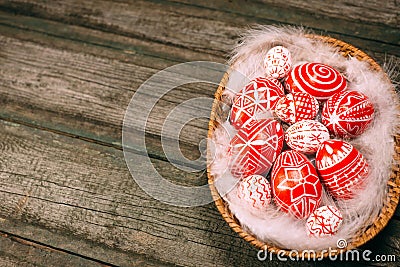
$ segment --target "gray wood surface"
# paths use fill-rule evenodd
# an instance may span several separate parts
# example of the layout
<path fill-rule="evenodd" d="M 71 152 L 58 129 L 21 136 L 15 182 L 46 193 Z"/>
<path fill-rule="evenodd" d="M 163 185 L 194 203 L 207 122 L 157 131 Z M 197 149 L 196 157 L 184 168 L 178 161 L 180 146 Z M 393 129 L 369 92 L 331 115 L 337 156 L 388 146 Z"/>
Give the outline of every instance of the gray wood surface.
<path fill-rule="evenodd" d="M 275 23 L 306 26 L 321 34 L 330 35 L 353 44 L 370 54 L 381 64 L 389 60 L 399 63 L 400 51 L 399 3 L 395 1 L 300 1 L 253 1 L 244 3 L 239 1 L 195 1 L 187 0 L 165 1 L 0 1 L 0 152 L 0 266 L 79 266 L 88 266 L 101 264 L 123 266 L 156 266 L 173 265 L 196 266 L 259 266 L 263 265 L 284 266 L 285 262 L 258 262 L 256 250 L 239 237 L 230 229 L 212 204 L 195 208 L 180 208 L 167 205 L 153 199 L 141 190 L 133 180 L 126 166 L 121 149 L 121 128 L 125 110 L 136 89 L 153 74 L 162 69 L 177 63 L 194 60 L 208 60 L 223 63 L 241 32 L 250 25 Z M 162 123 L 169 112 L 182 101 L 197 97 L 212 97 L 217 87 L 207 85 L 194 84 L 177 88 L 162 98 L 150 118 L 146 135 L 148 149 L 154 165 L 163 176 L 176 183 L 187 185 L 201 185 L 207 181 L 203 172 L 188 174 L 171 165 L 166 159 L 159 141 Z M 399 207 L 394 218 L 378 237 L 364 247 L 378 253 L 400 255 Z M 195 120 L 185 127 L 180 135 L 183 154 L 194 158 L 199 155 L 198 144 L 207 135 L 207 120 Z M 290 262 L 291 266 L 315 266 L 314 262 Z M 316 265 L 342 266 L 343 263 L 325 261 Z M 381 266 L 382 263 L 371 262 L 367 264 Z M 139 175 L 146 175 L 148 170 L 144 169 Z M 397 263 L 386 263 L 393 267 Z M 135 151 L 141 155 L 145 151 Z"/>
<path fill-rule="evenodd" d="M 84 258 L 78 255 L 54 249 L 19 237 L 13 235 L 5 234 L 0 232 L 0 266 L 4 267 L 13 266 L 17 267 L 22 266 L 36 266 L 40 265 L 45 266 L 63 266 L 67 263 L 71 266 L 80 266 L 84 267 L 99 266 L 104 265 L 104 263 Z"/>

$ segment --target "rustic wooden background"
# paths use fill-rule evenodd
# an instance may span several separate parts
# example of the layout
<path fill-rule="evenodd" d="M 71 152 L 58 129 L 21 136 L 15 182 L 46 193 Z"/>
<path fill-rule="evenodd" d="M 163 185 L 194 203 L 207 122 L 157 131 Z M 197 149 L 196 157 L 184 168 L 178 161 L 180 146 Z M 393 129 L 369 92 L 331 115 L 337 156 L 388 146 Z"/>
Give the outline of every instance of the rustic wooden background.
<path fill-rule="evenodd" d="M 392 66 L 400 63 L 400 2 L 396 0 L 370 1 L 345 0 L 327 1 L 264 0 L 252 1 L 194 1 L 190 0 L 112 1 L 99 0 L 81 1 L 56 0 L 52 1 L 17 0 L 11 1 L 0 0 L 0 266 L 168 266 L 172 265 L 195 266 L 286 266 L 284 262 L 258 262 L 256 250 L 239 237 L 230 229 L 212 204 L 195 208 L 181 208 L 167 205 L 153 199 L 142 191 L 134 182 L 125 164 L 121 144 L 121 129 L 124 113 L 131 98 L 139 85 L 159 70 L 180 62 L 196 60 L 207 60 L 224 63 L 230 50 L 243 30 L 254 24 L 302 25 L 320 34 L 335 37 L 361 48 L 381 64 L 392 61 Z M 147 143 L 153 163 L 163 176 L 178 183 L 196 185 L 206 183 L 205 173 L 186 174 L 167 162 L 160 146 L 160 125 L 170 110 L 184 100 L 201 96 L 212 97 L 216 88 L 202 85 L 190 85 L 177 88 L 161 99 L 151 117 L 147 130 Z M 382 254 L 400 255 L 400 212 L 398 208 L 395 216 L 381 233 L 364 247 Z M 198 142 L 207 136 L 207 120 L 198 119 L 185 126 L 181 135 L 181 148 L 187 156 L 198 156 Z M 314 262 L 290 262 L 292 266 L 316 266 Z M 351 265 L 356 263 L 339 263 L 324 260 L 324 266 Z M 398 263 L 384 263 L 370 262 L 374 266 L 397 266 Z"/>

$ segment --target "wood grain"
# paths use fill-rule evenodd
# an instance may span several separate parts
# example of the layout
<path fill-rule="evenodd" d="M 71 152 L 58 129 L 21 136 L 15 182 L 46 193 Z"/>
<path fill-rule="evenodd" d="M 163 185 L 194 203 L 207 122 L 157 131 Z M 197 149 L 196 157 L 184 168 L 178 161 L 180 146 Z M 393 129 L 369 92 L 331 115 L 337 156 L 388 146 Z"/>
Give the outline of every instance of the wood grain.
<path fill-rule="evenodd" d="M 4 105 L 1 116 L 6 119 L 10 119 L 80 136 L 104 143 L 120 146 L 122 121 L 126 107 L 135 90 L 148 78 L 159 70 L 175 63 L 165 58 L 165 53 L 150 55 L 155 51 L 151 49 L 143 52 L 141 47 L 152 47 L 144 44 L 138 47 L 133 39 L 124 37 L 116 38 L 114 34 L 100 34 L 96 31 L 74 26 L 63 27 L 60 23 L 25 17 L 16 17 L 0 12 L 0 28 L 4 37 L 2 39 L 3 51 L 0 59 L 7 67 L 0 72 L 2 76 L 2 97 Z M 176 88 L 161 99 L 150 118 L 148 129 L 150 154 L 160 158 L 164 157 L 158 141 L 162 124 L 167 115 L 178 103 L 198 97 L 212 97 L 216 86 L 202 85 L 197 84 Z M 190 156 L 192 150 L 197 151 L 198 143 L 206 136 L 207 120 L 197 120 L 189 123 L 182 132 L 180 138 L 187 145 L 182 146 L 185 155 Z M 171 56 L 178 58 L 186 52 L 172 52 Z M 131 54 L 125 51 L 129 47 L 136 53 Z M 189 54 L 187 59 L 192 59 L 196 56 Z M 203 113 L 209 112 L 204 109 Z M 195 156 L 199 155 L 196 151 Z"/>
<path fill-rule="evenodd" d="M 228 227 L 212 204 L 195 208 L 180 208 L 166 205 L 145 194 L 134 182 L 125 166 L 122 154 L 119 150 L 52 133 L 32 129 L 22 125 L 0 122 L 0 148 L 3 153 L 1 160 L 0 185 L 0 198 L 4 201 L 0 207 L 0 214 L 14 220 L 19 220 L 80 237 L 122 251 L 151 256 L 154 260 L 164 262 L 189 266 L 218 266 L 251 264 L 256 266 L 261 264 L 256 257 L 256 250 L 239 237 Z M 167 162 L 154 160 L 153 163 L 166 179 L 173 181 L 177 174 Z M 388 242 L 387 238 L 397 240 L 400 233 L 395 229 L 378 244 L 388 253 L 394 253 L 399 244 Z M 65 245 L 55 243 L 48 238 L 45 244 L 61 247 Z M 106 261 L 119 265 L 118 257 Z M 133 175 L 148 176 L 146 168 L 142 172 Z M 77 246 L 72 252 L 85 255 Z M 105 260 L 99 254 L 97 260 Z M 184 182 L 191 179 L 187 176 Z M 394 225 L 399 222 L 393 221 Z"/>
<path fill-rule="evenodd" d="M 127 1 L 115 2 L 101 1 L 101 0 L 82 3 L 78 1 L 66 1 L 58 0 L 50 3 L 41 1 L 9 1 L 0 5 L 3 9 L 22 14 L 28 14 L 72 24 L 80 25 L 128 36 L 181 47 L 209 54 L 223 55 L 231 48 L 241 31 L 240 27 L 255 23 L 270 24 L 286 24 L 301 25 L 313 28 L 318 32 L 340 34 L 348 37 L 353 44 L 362 48 L 369 48 L 373 51 L 388 52 L 399 56 L 398 47 L 400 41 L 398 37 L 400 33 L 398 27 L 377 25 L 362 23 L 352 20 L 330 17 L 320 9 L 315 11 L 296 9 L 257 2 L 247 5 L 243 5 L 238 1 L 227 4 L 223 1 L 218 1 L 214 4 L 193 4 L 189 5 L 179 3 L 163 1 L 146 2 L 140 1 L 131 2 Z M 165 18 L 161 22 L 159 18 Z"/>
<path fill-rule="evenodd" d="M 372 1 L 364 1 L 362 2 L 353 0 L 320 1 L 316 0 L 304 1 L 288 0 L 290 1 L 285 1 L 285 5 L 294 8 L 307 11 L 313 13 L 321 14 L 339 19 L 343 19 L 344 18 L 349 20 L 371 24 L 379 24 L 396 27 L 400 26 L 399 14 L 400 16 L 398 1 L 394 0 Z M 277 0 L 262 0 L 260 1 L 266 4 L 273 4 L 278 6 L 282 3 Z"/>
<path fill-rule="evenodd" d="M 86 259 L 82 257 L 64 252 L 58 251 L 42 245 L 37 244 L 15 236 L 6 234 L 0 232 L 0 266 L 5 267 L 10 266 L 55 266 L 63 266 L 67 263 L 71 266 L 93 267 L 106 266 L 104 263 L 102 263 Z"/>
<path fill-rule="evenodd" d="M 318 33 L 332 36 L 356 45 L 382 63 L 391 56 L 398 61 L 400 56 L 399 10 L 397 1 L 367 1 L 339 0 L 334 3 L 286 1 L 284 6 L 273 0 L 254 1 L 244 4 L 238 1 L 194 1 L 188 0 L 156 1 L 10 1 L 0 0 L 0 117 L 0 137 L 0 230 L 24 240 L 33 240 L 28 244 L 0 235 L 0 266 L 56 266 L 69 261 L 74 265 L 90 266 L 93 261 L 122 266 L 165 266 L 173 265 L 198 266 L 266 266 L 286 266 L 286 262 L 258 262 L 257 251 L 231 231 L 212 204 L 196 208 L 179 208 L 160 203 L 144 193 L 133 180 L 126 167 L 121 149 L 121 129 L 124 112 L 130 99 L 138 87 L 155 72 L 174 64 L 191 60 L 209 60 L 223 63 L 244 28 L 255 23 L 301 25 L 312 28 Z M 187 174 L 167 162 L 159 141 L 162 122 L 171 109 L 186 100 L 198 97 L 212 97 L 216 87 L 198 84 L 179 87 L 162 98 L 150 117 L 146 138 L 153 165 L 167 179 L 175 183 L 189 186 L 205 184 L 206 178 L 202 172 Z M 396 216 L 382 232 L 364 247 L 377 253 L 399 255 L 400 237 L 399 227 L 400 209 L 397 207 Z M 181 148 L 186 156 L 196 158 L 199 154 L 197 146 L 200 140 L 206 136 L 207 120 L 196 120 L 186 125 L 180 137 L 183 142 Z M 313 262 L 290 262 L 291 266 L 315 266 Z M 342 262 L 323 261 L 324 266 L 344 266 Z M 150 171 L 144 168 L 134 175 L 148 176 Z M 137 154 L 145 156 L 143 151 L 134 150 Z M 365 263 L 380 267 L 382 263 Z"/>
<path fill-rule="evenodd" d="M 43 127 L 49 128 L 120 146 L 122 122 L 129 102 L 135 90 L 158 69 L 156 69 L 106 58 L 101 58 L 82 53 L 70 52 L 48 48 L 29 42 L 22 42 L 16 39 L 4 37 L 0 37 L 0 41 L 2 45 L 1 60 L 4 67 L 0 70 L 1 82 L 0 91 L 1 101 L 4 106 L 0 113 L 3 118 L 9 118 L 39 125 Z M 147 135 L 151 153 L 162 157 L 162 151 L 158 140 L 166 117 L 179 103 L 198 97 L 208 96 L 211 104 L 214 86 L 204 85 L 179 86 L 160 99 L 154 108 L 147 124 Z M 182 142 L 192 145 L 182 146 L 188 155 L 195 150 L 198 143 L 206 136 L 207 119 L 189 121 L 180 136 Z M 199 106 L 202 114 L 209 114 L 210 106 Z M 165 131 L 165 137 L 175 137 L 176 133 Z M 142 117 L 130 117 L 141 121 Z M 134 125 L 135 121 L 130 121 L 127 125 Z"/>
<path fill-rule="evenodd" d="M 213 204 L 197 208 L 177 208 L 163 204 L 146 195 L 133 181 L 125 166 L 121 152 L 114 149 L 50 133 L 32 129 L 19 125 L 2 122 L 0 128 L 1 149 L 5 155 L 1 160 L 0 198 L 4 201 L 0 208 L 0 213 L 12 218 L 44 226 L 49 229 L 54 229 L 79 236 L 124 251 L 148 255 L 158 260 L 188 266 L 205 266 L 243 264 L 249 261 L 255 262 L 255 251 L 244 241 L 233 233 L 222 219 Z M 164 161 L 154 161 L 155 167 L 161 170 L 168 180 L 176 175 Z M 145 171 L 134 175 L 147 175 Z M 80 152 L 78 158 L 76 152 L 78 147 Z"/>
<path fill-rule="evenodd" d="M 313 24 L 307 26 L 318 28 L 324 28 L 328 23 L 325 18 L 335 18 L 339 24 L 338 30 L 345 30 L 340 28 L 341 21 L 350 21 L 353 23 L 362 23 L 368 26 L 373 25 L 383 25 L 396 28 L 400 25 L 399 16 L 399 3 L 395 0 L 373 1 L 339 0 L 333 1 L 323 1 L 315 0 L 305 1 L 289 0 L 284 2 L 277 0 L 267 0 L 251 1 L 251 4 L 245 5 L 240 5 L 242 1 L 233 0 L 228 3 L 221 1 L 207 1 L 179 0 L 171 0 L 175 2 L 183 3 L 220 10 L 241 13 L 246 13 L 250 16 L 263 17 L 279 21 L 290 18 L 292 24 L 302 25 L 302 19 Z M 301 18 L 300 14 L 308 14 L 308 18 Z M 254 9 L 259 8 L 258 13 Z M 331 24 L 328 27 L 336 26 Z"/>

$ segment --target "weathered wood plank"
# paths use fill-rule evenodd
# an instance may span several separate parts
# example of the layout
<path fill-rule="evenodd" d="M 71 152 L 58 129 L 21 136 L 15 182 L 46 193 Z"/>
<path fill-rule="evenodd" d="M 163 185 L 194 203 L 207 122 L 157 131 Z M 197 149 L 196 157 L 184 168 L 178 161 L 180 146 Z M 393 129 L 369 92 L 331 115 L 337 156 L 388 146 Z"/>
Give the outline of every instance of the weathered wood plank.
<path fill-rule="evenodd" d="M 0 266 L 6 266 L 1 262 L 1 258 L 12 266 L 65 266 L 68 262 L 68 266 L 116 266 L 113 262 L 118 258 L 118 265 L 121 266 L 176 266 L 153 260 L 150 255 L 142 255 L 114 250 L 103 245 L 94 243 L 84 239 L 80 239 L 73 235 L 59 234 L 55 231 L 51 231 L 37 226 L 7 219 L 1 218 L 0 229 Z M 4 233 L 6 232 L 13 232 L 14 234 Z M 39 242 L 33 241 L 34 239 L 39 240 Z M 45 245 L 50 243 L 51 246 Z M 103 261 L 97 260 L 102 259 Z"/>
<path fill-rule="evenodd" d="M 255 23 L 271 24 L 288 23 L 286 24 L 302 25 L 314 28 L 318 31 L 334 33 L 357 38 L 351 39 L 355 45 L 365 49 L 369 47 L 372 51 L 387 52 L 398 55 L 398 46 L 400 41 L 398 37 L 400 33 L 398 27 L 374 25 L 327 17 L 325 13 L 303 12 L 282 6 L 277 7 L 263 3 L 253 3 L 246 5 L 238 5 L 242 12 L 221 12 L 220 9 L 226 10 L 226 2 L 217 2 L 217 7 L 212 9 L 204 8 L 199 4 L 189 6 L 165 1 L 147 2 L 138 1 L 132 2 L 109 2 L 100 0 L 82 3 L 78 1 L 52 1 L 51 3 L 39 1 L 10 1 L 0 4 L 3 9 L 22 14 L 33 15 L 45 18 L 107 31 L 160 43 L 171 44 L 175 46 L 188 48 L 192 50 L 219 55 L 224 55 L 231 47 L 240 32 L 240 27 Z M 257 15 L 267 12 L 265 16 Z M 164 18 L 161 22 L 160 18 Z"/>
<path fill-rule="evenodd" d="M 359 23 L 352 18 L 352 13 L 349 8 L 344 8 L 342 16 L 331 17 L 329 8 L 323 7 L 326 5 L 332 5 L 332 3 L 315 3 L 315 1 L 309 5 L 304 3 L 308 8 L 303 9 L 296 6 L 298 1 L 294 1 L 288 5 L 277 1 L 254 1 L 244 5 L 242 1 L 230 1 L 227 3 L 223 1 L 205 1 L 201 2 L 189 0 L 174 0 L 173 2 L 188 4 L 191 8 L 196 7 L 200 7 L 209 11 L 199 11 L 203 17 L 207 17 L 213 19 L 217 18 L 227 23 L 238 24 L 244 26 L 251 25 L 255 23 L 262 24 L 286 24 L 304 27 L 313 29 L 317 34 L 328 35 L 342 40 L 352 44 L 370 53 L 377 52 L 382 52 L 392 54 L 399 56 L 400 33 L 399 27 L 391 25 L 376 25 L 367 19 Z M 385 16 L 386 9 L 391 9 L 388 7 L 376 10 L 376 17 Z M 336 12 L 345 5 L 339 1 L 337 4 Z M 223 15 L 215 15 L 216 11 L 226 13 Z M 316 10 L 311 10 L 314 3 Z M 350 14 L 346 13 L 348 10 Z"/>
<path fill-rule="evenodd" d="M 39 224 L 49 228 L 58 229 L 116 248 L 135 253 L 151 255 L 157 260 L 192 266 L 201 264 L 210 266 L 215 264 L 224 265 L 233 258 L 243 263 L 253 258 L 254 252 L 227 227 L 211 203 L 205 207 L 191 209 L 171 207 L 154 200 L 139 189 L 130 176 L 124 163 L 121 151 L 53 134 L 3 122 L 0 131 L 3 156 L 1 160 L 0 198 L 4 201 L 0 208 L 0 213 L 9 217 Z M 156 168 L 161 169 L 168 179 L 178 175 L 164 161 L 155 161 Z M 145 171 L 134 175 L 147 175 Z M 191 180 L 187 173 L 185 180 Z"/>
<path fill-rule="evenodd" d="M 220 57 L 166 44 L 157 43 L 152 41 L 148 41 L 138 38 L 134 38 L 79 26 L 66 24 L 55 21 L 48 20 L 27 16 L 16 15 L 0 11 L 0 22 L 2 34 L 15 37 L 21 40 L 32 41 L 48 46 L 75 51 L 80 51 L 85 45 L 85 52 L 91 54 L 104 57 L 118 58 L 127 62 L 135 62 L 144 66 L 162 69 L 174 63 L 178 63 L 193 60 L 209 60 L 213 61 L 224 60 Z M 54 41 L 54 38 L 60 38 L 66 42 Z M 139 57 L 136 55 L 144 55 L 148 57 Z"/>
<path fill-rule="evenodd" d="M 190 266 L 263 265 L 257 259 L 255 250 L 230 229 L 212 204 L 195 208 L 180 208 L 167 205 L 153 199 L 147 195 L 135 184 L 126 168 L 121 151 L 76 139 L 1 121 L 0 126 L 0 147 L 3 155 L 0 161 L 0 197 L 3 201 L 0 210 L 1 217 L 19 220 L 80 237 L 129 253 L 143 254 L 151 257 L 158 261 Z M 178 174 L 164 161 L 153 160 L 153 164 L 167 179 L 174 180 Z M 378 242 L 379 246 L 387 247 L 387 253 L 399 248 L 395 242 L 386 244 Z M 119 258 L 106 259 L 97 254 L 96 259 L 119 265 Z M 79 246 L 74 247 L 73 243 L 67 248 L 80 255 L 85 255 Z M 53 243 L 50 238 L 43 243 L 60 248 L 65 248 L 65 244 Z M 392 230 L 390 239 L 398 240 L 400 232 Z M 42 242 L 44 237 L 33 234 L 35 241 Z M 147 170 L 143 168 L 143 172 L 134 175 L 147 175 Z M 185 181 L 190 180 L 190 174 L 186 174 Z M 32 237 L 21 235 L 26 238 Z"/>
<path fill-rule="evenodd" d="M 122 121 L 130 99 L 137 88 L 158 69 L 151 68 L 107 58 L 100 58 L 87 54 L 53 49 L 7 37 L 0 37 L 2 45 L 1 62 L 4 67 L 0 71 L 1 80 L 0 92 L 3 108 L 0 113 L 3 118 L 33 122 L 41 126 L 55 129 L 120 146 Z M 207 96 L 212 98 L 215 86 L 197 84 L 178 87 L 161 98 L 153 110 L 147 125 L 147 134 L 160 136 L 165 118 L 176 105 L 190 99 Z M 207 119 L 188 122 L 180 136 L 182 142 L 195 145 L 206 136 Z M 156 154 L 160 154 L 161 148 L 149 148 Z M 204 109 L 202 113 L 209 114 L 209 107 L 198 107 Z M 188 153 L 193 152 L 195 147 L 191 146 L 186 149 Z M 176 134 L 166 131 L 165 136 L 173 136 Z M 157 146 L 157 140 L 153 140 L 150 145 Z"/>
<path fill-rule="evenodd" d="M 17 17 L 17 22 L 11 23 L 11 27 L 0 26 L 4 35 L 18 37 L 18 39 L 10 38 L 3 38 L 3 61 L 7 68 L 2 71 L 3 94 L 5 106 L 2 112 L 4 118 L 9 118 L 63 131 L 112 144 L 120 142 L 120 130 L 125 109 L 130 98 L 137 87 L 159 69 L 172 64 L 171 61 L 146 55 L 136 54 L 121 54 L 121 48 L 125 44 L 114 41 L 111 45 L 107 43 L 115 35 L 105 35 L 103 41 L 91 29 L 86 32 L 90 40 L 94 39 L 97 45 L 84 43 L 85 32 L 81 28 L 72 26 L 67 31 L 59 24 L 23 17 Z M 177 88 L 172 93 L 165 96 L 157 106 L 149 125 L 149 133 L 159 136 L 161 123 L 172 107 L 185 100 L 201 96 L 212 97 L 216 86 L 189 85 L 183 88 Z M 190 123 L 181 136 L 181 140 L 188 143 L 197 145 L 200 140 L 206 136 L 207 121 L 195 121 Z M 5 24 L 9 21 L 13 21 L 13 17 L 0 12 L 0 22 Z M 77 42 L 64 39 L 63 35 L 80 36 Z M 29 31 L 15 29 L 16 25 L 23 28 L 33 25 Z M 152 153 L 159 154 L 157 146 Z M 35 43 L 24 41 L 31 38 Z M 39 31 L 47 34 L 39 34 L 34 31 Z M 62 94 L 62 98 L 54 97 Z M 188 151 L 195 149 L 191 147 Z"/>
<path fill-rule="evenodd" d="M 400 15 L 399 8 L 399 4 L 397 0 L 369 1 L 346 0 L 326 1 L 313 0 L 307 1 L 303 1 L 289 0 L 285 2 L 285 6 L 289 6 L 297 9 L 306 10 L 307 12 L 321 14 L 339 19 L 345 18 L 352 21 L 359 21 L 366 24 L 381 24 L 396 27 L 400 26 L 399 15 Z M 278 6 L 282 4 L 282 2 L 277 0 L 261 0 L 261 2 L 268 4 L 274 4 Z"/>
<path fill-rule="evenodd" d="M 172 0 L 170 1 L 222 10 L 243 14 L 247 13 L 250 16 L 264 17 L 279 21 L 290 18 L 287 22 L 292 24 L 303 25 L 304 21 L 309 22 L 312 20 L 300 16 L 301 14 L 308 13 L 308 17 L 313 18 L 315 22 L 307 26 L 318 28 L 325 28 L 328 23 L 324 21 L 327 17 L 339 20 L 347 20 L 353 23 L 359 23 L 369 25 L 383 25 L 396 28 L 400 25 L 399 16 L 399 8 L 398 4 L 395 0 L 373 1 L 342 0 L 332 1 L 324 1 L 314 0 L 304 1 L 290 0 L 283 2 L 279 0 L 265 0 L 253 1 L 246 5 L 241 4 L 241 1 L 233 0 L 228 3 L 221 1 L 207 1 L 179 0 Z M 319 20 L 320 24 L 316 23 L 318 18 L 325 18 Z M 328 25 L 329 28 L 335 25 Z M 254 10 L 258 7 L 258 11 Z"/>
<path fill-rule="evenodd" d="M 66 262 L 70 266 L 80 266 L 84 267 L 88 266 L 108 266 L 102 263 L 83 258 L 77 255 L 69 254 L 65 252 L 56 250 L 21 238 L 0 232 L 0 266 L 6 267 L 7 266 L 58 266 L 65 266 Z"/>

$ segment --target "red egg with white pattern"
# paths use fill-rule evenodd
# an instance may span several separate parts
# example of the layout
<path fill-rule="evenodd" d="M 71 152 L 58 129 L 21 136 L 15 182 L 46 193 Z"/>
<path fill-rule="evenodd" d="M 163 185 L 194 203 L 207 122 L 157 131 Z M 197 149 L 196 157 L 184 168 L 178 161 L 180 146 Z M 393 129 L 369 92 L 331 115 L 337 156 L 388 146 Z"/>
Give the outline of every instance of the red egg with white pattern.
<path fill-rule="evenodd" d="M 315 153 L 318 149 L 319 145 L 326 140 L 328 140 L 330 137 L 328 129 L 321 123 L 317 121 L 313 120 L 304 120 L 296 123 L 290 126 L 286 131 L 285 136 L 285 140 L 288 146 L 292 149 L 302 153 L 308 154 Z"/>
<path fill-rule="evenodd" d="M 326 141 L 321 144 L 316 154 L 316 166 L 322 181 L 330 194 L 337 199 L 349 199 L 353 198 L 357 189 L 361 187 L 364 180 L 368 175 L 369 171 L 369 166 L 366 160 L 360 152 L 349 143 L 342 140 L 331 139 Z"/>
<path fill-rule="evenodd" d="M 289 150 L 281 153 L 276 160 L 273 167 L 271 175 L 271 184 L 273 196 L 276 203 L 282 211 L 289 213 L 300 219 L 307 217 L 320 206 L 322 195 L 322 187 L 316 170 L 312 163 L 308 160 L 306 156 L 293 150 Z"/>
<path fill-rule="evenodd" d="M 283 129 L 279 122 L 273 119 L 263 119 L 259 120 L 252 120 L 245 124 L 232 139 L 230 143 L 229 154 L 230 160 L 228 165 L 233 176 L 240 178 L 256 174 L 263 175 L 267 174 L 272 166 L 273 163 L 281 151 L 283 146 Z"/>
<path fill-rule="evenodd" d="M 266 73 L 267 77 L 272 77 L 276 79 L 281 79 L 287 76 L 291 69 L 292 65 L 292 61 L 290 51 L 286 48 L 282 46 L 275 46 L 268 51 L 264 59 L 264 66 Z"/>
<path fill-rule="evenodd" d="M 275 109 L 275 114 L 283 121 L 287 123 L 292 124 L 304 120 L 310 120 L 314 119 L 317 115 L 319 108 L 318 101 L 314 97 L 307 93 L 298 92 L 294 93 L 288 94 L 280 99 L 277 103 Z"/>
<path fill-rule="evenodd" d="M 324 105 L 322 112 L 322 123 L 335 135 L 339 137 L 348 138 L 359 136 L 366 131 L 373 120 L 374 110 L 374 106 L 367 96 L 358 91 L 343 91 L 332 96 Z"/>
<path fill-rule="evenodd" d="M 313 212 L 306 221 L 306 226 L 308 236 L 321 237 L 332 236 L 338 231 L 343 220 L 343 217 L 339 209 L 334 206 L 329 205 L 320 207 Z"/>
<path fill-rule="evenodd" d="M 236 129 L 240 129 L 249 119 L 255 119 L 256 114 L 274 110 L 277 102 L 284 94 L 284 89 L 281 83 L 276 79 L 272 78 L 258 77 L 247 84 L 245 88 L 236 95 L 231 109 L 230 118 L 230 122 Z"/>
<path fill-rule="evenodd" d="M 325 64 L 319 63 L 304 63 L 298 65 L 294 67 L 287 77 L 285 84 L 286 89 L 291 93 L 296 92 L 303 92 L 308 93 L 315 97 L 317 100 L 324 101 L 336 93 L 345 90 L 347 87 L 347 81 L 341 73 L 335 69 Z"/>
<path fill-rule="evenodd" d="M 257 211 L 263 210 L 267 209 L 270 204 L 271 200 L 271 189 L 270 184 L 266 178 L 260 175 L 252 175 L 247 177 L 246 177 L 241 180 L 238 185 L 237 193 L 239 198 L 243 201 L 250 210 Z"/>

